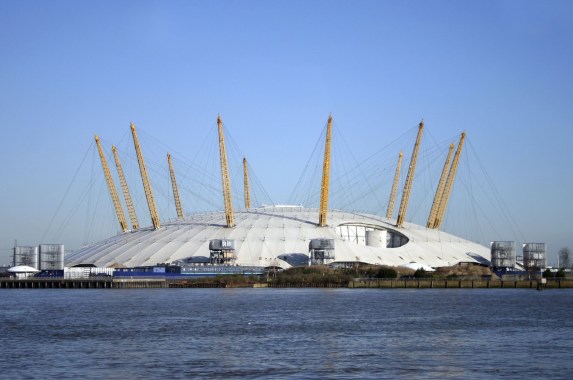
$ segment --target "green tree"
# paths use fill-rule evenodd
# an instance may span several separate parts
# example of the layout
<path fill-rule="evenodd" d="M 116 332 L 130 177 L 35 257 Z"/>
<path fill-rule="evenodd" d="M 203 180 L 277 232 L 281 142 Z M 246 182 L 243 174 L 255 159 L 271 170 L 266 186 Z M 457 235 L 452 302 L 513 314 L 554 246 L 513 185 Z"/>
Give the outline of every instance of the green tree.
<path fill-rule="evenodd" d="M 415 271 L 414 276 L 416 278 L 423 278 L 428 277 L 427 271 L 425 269 L 421 268 L 420 268 Z"/>
<path fill-rule="evenodd" d="M 393 268 L 387 267 L 381 267 L 378 271 L 376 275 L 376 277 L 380 278 L 395 279 L 398 275 L 397 271 Z"/>

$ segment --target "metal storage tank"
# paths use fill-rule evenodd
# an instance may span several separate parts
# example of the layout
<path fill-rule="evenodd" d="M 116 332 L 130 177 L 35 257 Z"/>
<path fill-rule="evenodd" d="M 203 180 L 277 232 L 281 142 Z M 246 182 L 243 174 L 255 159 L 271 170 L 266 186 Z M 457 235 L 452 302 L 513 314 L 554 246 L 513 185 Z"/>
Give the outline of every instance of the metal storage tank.
<path fill-rule="evenodd" d="M 39 261 L 40 267 L 37 269 L 44 270 L 64 270 L 64 244 L 41 244 L 39 247 Z"/>
<path fill-rule="evenodd" d="M 14 249 L 13 266 L 29 266 L 36 269 L 39 269 L 38 256 L 38 247 L 28 246 L 15 246 Z"/>
<path fill-rule="evenodd" d="M 491 264 L 494 271 L 497 270 L 515 268 L 516 264 L 515 241 L 495 241 L 491 243 Z"/>
<path fill-rule="evenodd" d="M 541 269 L 546 267 L 546 247 L 545 243 L 524 243 L 523 246 L 523 257 L 524 267 L 528 269 Z"/>
<path fill-rule="evenodd" d="M 387 241 L 387 232 L 384 230 L 379 230 L 373 229 L 375 230 L 367 230 L 366 233 L 366 244 L 367 246 L 376 247 L 386 247 Z"/>
<path fill-rule="evenodd" d="M 311 239 L 309 245 L 309 250 L 310 254 L 309 265 L 321 265 L 328 264 L 334 261 L 335 257 L 334 252 L 334 239 Z"/>

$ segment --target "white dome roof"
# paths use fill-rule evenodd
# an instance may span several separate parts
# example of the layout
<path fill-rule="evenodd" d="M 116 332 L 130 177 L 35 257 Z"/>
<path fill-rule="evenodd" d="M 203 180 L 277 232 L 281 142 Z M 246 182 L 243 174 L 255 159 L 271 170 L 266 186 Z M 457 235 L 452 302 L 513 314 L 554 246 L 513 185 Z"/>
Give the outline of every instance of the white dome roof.
<path fill-rule="evenodd" d="M 235 240 L 237 264 L 252 266 L 278 266 L 286 268 L 308 260 L 310 239 L 335 239 L 335 262 L 357 262 L 395 266 L 416 262 L 432 267 L 447 266 L 462 262 L 486 262 L 490 260 L 489 248 L 443 232 L 407 223 L 401 228 L 396 228 L 393 221 L 379 216 L 340 211 L 329 210 L 327 218 L 328 227 L 318 227 L 318 210 L 295 206 L 267 206 L 259 208 L 235 212 L 235 227 L 227 229 L 224 211 L 192 215 L 182 220 L 163 223 L 160 229 L 147 228 L 118 235 L 73 252 L 66 257 L 66 265 L 93 264 L 101 267 L 122 265 L 130 267 L 170 262 L 192 258 L 209 257 L 209 241 L 215 239 L 228 239 Z M 385 234 L 402 237 L 404 244 L 395 248 L 386 248 Z M 378 230 L 379 245 L 367 246 L 365 236 L 368 230 Z"/>
<path fill-rule="evenodd" d="M 423 269 L 423 270 L 432 272 L 435 271 L 432 267 L 420 263 L 414 262 L 410 262 L 412 263 L 409 263 L 401 265 L 401 267 L 408 268 L 414 270 Z"/>
<path fill-rule="evenodd" d="M 34 273 L 39 272 L 39 270 L 35 268 L 28 266 L 22 265 L 18 265 L 20 266 L 15 266 L 8 269 L 8 272 L 15 273 Z"/>

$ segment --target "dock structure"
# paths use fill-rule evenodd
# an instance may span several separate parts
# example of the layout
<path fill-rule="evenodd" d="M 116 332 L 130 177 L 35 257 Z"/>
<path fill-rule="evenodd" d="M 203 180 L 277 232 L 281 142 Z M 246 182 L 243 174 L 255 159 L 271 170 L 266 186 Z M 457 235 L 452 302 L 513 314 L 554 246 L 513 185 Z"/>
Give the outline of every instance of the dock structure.
<path fill-rule="evenodd" d="M 0 289 L 82 289 L 113 288 L 113 282 L 112 278 L 76 279 L 50 278 L 36 278 L 20 279 L 2 278 L 0 281 Z"/>
<path fill-rule="evenodd" d="M 298 282 L 288 283 L 266 282 L 236 283 L 221 281 L 207 281 L 203 279 L 179 278 L 172 279 L 164 278 L 115 279 L 111 278 L 78 279 L 44 278 L 16 279 L 2 278 L 0 282 L 0 289 L 132 289 L 163 288 L 228 288 L 232 287 L 271 288 L 323 288 L 342 287 L 346 288 L 413 289 L 533 289 L 537 290 L 546 289 L 573 289 L 573 279 L 549 279 L 543 282 L 538 279 L 522 280 L 447 279 L 356 279 L 345 283 L 323 282 Z"/>

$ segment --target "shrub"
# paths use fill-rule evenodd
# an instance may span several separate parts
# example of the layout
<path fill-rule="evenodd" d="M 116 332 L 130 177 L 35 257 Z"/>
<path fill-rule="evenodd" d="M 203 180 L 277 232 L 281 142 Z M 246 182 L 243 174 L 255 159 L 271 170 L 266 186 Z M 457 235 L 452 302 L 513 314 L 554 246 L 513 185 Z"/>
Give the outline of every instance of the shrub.
<path fill-rule="evenodd" d="M 395 279 L 398 275 L 397 271 L 393 268 L 389 267 L 381 267 L 378 271 L 376 277 L 381 278 Z"/>
<path fill-rule="evenodd" d="M 415 271 L 414 276 L 416 278 L 423 278 L 428 277 L 427 271 L 422 268 L 420 268 Z"/>

